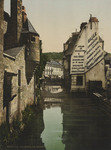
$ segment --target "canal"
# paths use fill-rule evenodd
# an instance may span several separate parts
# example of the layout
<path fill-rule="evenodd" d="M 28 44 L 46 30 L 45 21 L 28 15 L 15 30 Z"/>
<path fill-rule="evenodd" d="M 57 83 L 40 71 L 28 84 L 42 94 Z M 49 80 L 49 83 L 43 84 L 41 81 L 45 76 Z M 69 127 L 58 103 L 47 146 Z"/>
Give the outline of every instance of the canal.
<path fill-rule="evenodd" d="M 79 98 L 70 96 L 69 95 L 60 85 L 45 85 L 45 86 L 42 90 L 43 102 L 44 100 L 43 108 L 32 122 L 32 124 L 30 128 L 20 136 L 20 138 L 15 146 L 10 146 L 6 149 L 12 149 L 17 150 L 15 149 L 32 150 L 110 150 L 111 148 L 111 118 L 110 118 L 105 114 L 102 111 L 92 100 L 88 98 L 80 97 Z"/>

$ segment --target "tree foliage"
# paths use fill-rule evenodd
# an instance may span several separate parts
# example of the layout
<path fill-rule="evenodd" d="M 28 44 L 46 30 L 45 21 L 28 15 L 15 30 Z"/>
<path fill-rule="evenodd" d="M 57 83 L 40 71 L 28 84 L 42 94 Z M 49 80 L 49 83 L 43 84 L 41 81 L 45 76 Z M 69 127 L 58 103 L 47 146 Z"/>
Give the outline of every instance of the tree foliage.
<path fill-rule="evenodd" d="M 43 53 L 47 58 L 48 61 L 55 60 L 55 61 L 59 61 L 63 59 L 63 52 L 50 52 L 48 53 Z"/>

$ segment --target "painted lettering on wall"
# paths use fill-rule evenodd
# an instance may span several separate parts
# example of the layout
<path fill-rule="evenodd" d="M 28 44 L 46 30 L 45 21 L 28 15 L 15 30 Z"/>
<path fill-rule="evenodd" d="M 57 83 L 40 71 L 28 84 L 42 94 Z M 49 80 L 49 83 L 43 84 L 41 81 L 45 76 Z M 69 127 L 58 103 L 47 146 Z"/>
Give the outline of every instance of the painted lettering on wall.
<path fill-rule="evenodd" d="M 78 49 L 80 50 L 75 50 L 75 55 L 73 56 L 72 63 L 72 69 L 71 67 L 72 73 L 76 72 L 75 73 L 79 72 L 83 72 L 84 74 L 84 56 L 85 50 L 82 50 Z M 80 48 L 85 47 L 83 46 L 79 46 L 81 45 L 77 46 Z"/>
<path fill-rule="evenodd" d="M 83 73 L 87 71 L 97 64 L 97 63 L 103 59 L 104 55 L 102 47 L 99 40 L 98 34 L 95 32 L 94 32 L 87 41 L 87 46 L 88 46 L 86 50 L 85 51 L 85 46 L 83 45 L 82 44 L 77 46 L 78 49 L 75 49 L 74 54 L 72 57 L 71 68 L 71 72 L 72 74 Z M 84 50 L 82 49 L 83 47 L 84 49 Z"/>
<path fill-rule="evenodd" d="M 99 41 L 99 37 L 97 37 L 97 33 L 95 32 L 88 40 L 88 49 L 86 53 L 86 65 L 87 71 L 89 69 L 97 63 L 98 63 L 99 60 L 103 58 L 102 50 L 102 46 L 101 48 Z"/>
<path fill-rule="evenodd" d="M 96 32 L 88 39 L 88 43 L 90 43 L 94 38 L 97 34 Z"/>

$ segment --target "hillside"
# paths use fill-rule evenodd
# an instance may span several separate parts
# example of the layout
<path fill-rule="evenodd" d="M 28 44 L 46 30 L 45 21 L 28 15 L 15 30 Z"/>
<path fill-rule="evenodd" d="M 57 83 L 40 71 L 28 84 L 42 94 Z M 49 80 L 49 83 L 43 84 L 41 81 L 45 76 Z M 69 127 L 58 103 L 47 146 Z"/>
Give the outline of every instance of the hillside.
<path fill-rule="evenodd" d="M 52 60 L 59 61 L 63 59 L 63 52 L 47 52 L 49 53 L 45 53 L 43 54 L 47 57 L 48 61 Z"/>

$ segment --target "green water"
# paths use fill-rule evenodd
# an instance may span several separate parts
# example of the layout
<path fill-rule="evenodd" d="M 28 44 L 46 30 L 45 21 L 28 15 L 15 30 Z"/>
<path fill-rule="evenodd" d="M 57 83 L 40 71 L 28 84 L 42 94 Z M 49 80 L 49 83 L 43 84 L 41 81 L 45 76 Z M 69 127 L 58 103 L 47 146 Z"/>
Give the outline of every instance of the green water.
<path fill-rule="evenodd" d="M 64 150 L 64 146 L 65 147 L 63 143 L 62 142 L 63 124 L 62 126 L 63 118 L 63 114 L 61 112 L 61 108 L 59 107 L 53 107 L 48 109 L 47 107 L 44 111 L 44 115 L 43 116 L 45 124 L 44 130 L 41 136 L 42 138 L 43 143 L 45 143 L 46 150 Z"/>
<path fill-rule="evenodd" d="M 77 98 L 69 96 L 69 94 L 59 86 L 46 86 L 42 92 L 44 104 L 43 105 L 43 110 L 40 111 L 32 121 L 30 128 L 26 128 L 19 138 L 15 145 L 11 144 L 11 148 L 8 147 L 8 150 L 63 150 L 111 150 L 111 118 L 106 115 L 99 106 L 96 105 L 94 101 L 88 98 Z"/>

